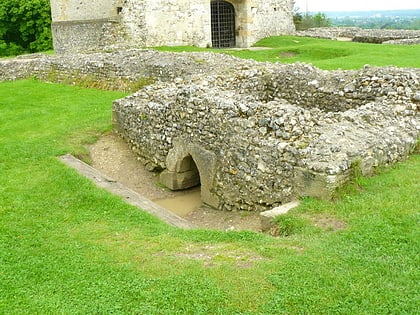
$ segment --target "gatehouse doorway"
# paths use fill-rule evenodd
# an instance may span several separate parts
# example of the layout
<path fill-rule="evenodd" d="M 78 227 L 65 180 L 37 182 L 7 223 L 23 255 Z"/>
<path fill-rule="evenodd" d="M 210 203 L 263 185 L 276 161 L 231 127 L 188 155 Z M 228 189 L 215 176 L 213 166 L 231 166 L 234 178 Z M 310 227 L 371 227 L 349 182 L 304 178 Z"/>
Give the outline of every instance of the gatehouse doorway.
<path fill-rule="evenodd" d="M 219 48 L 227 48 L 236 46 L 235 17 L 235 11 L 234 6 L 230 3 L 226 1 L 220 0 L 211 1 L 211 25 L 212 47 Z"/>

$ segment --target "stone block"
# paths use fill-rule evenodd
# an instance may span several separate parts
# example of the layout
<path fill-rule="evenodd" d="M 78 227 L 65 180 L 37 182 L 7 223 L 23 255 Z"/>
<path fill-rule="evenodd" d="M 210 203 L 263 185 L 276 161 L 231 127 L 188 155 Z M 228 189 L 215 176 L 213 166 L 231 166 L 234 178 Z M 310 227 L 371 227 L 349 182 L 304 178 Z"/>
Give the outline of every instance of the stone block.
<path fill-rule="evenodd" d="M 189 171 L 178 173 L 180 172 L 173 172 L 165 170 L 160 175 L 160 179 L 161 183 L 167 187 L 172 190 L 181 190 L 191 188 L 196 186 L 200 184 L 200 179 L 199 175 L 197 171 Z"/>
<path fill-rule="evenodd" d="M 263 232 L 269 231 L 274 225 L 273 221 L 277 216 L 286 214 L 287 213 L 292 209 L 296 208 L 300 205 L 300 201 L 296 200 L 274 208 L 271 210 L 265 211 L 260 213 L 261 228 Z"/>
<path fill-rule="evenodd" d="M 309 170 L 296 167 L 294 177 L 295 190 L 298 196 L 309 196 L 327 200 L 331 199 L 335 191 L 339 187 L 349 179 L 350 173 L 349 171 L 338 174 L 333 175 L 329 175 L 324 173 L 319 173 Z"/>

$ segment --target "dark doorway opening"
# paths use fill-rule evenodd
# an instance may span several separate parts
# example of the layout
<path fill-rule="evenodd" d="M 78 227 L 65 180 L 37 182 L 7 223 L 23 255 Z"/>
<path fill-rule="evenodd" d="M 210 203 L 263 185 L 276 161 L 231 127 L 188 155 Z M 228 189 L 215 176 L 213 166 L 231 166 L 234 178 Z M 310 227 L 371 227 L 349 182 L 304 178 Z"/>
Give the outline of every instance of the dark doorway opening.
<path fill-rule="evenodd" d="M 220 0 L 216 0 L 211 2 L 211 24 L 212 46 L 216 48 L 227 48 L 236 46 L 235 21 L 235 11 L 234 6 L 230 3 L 226 1 Z"/>
<path fill-rule="evenodd" d="M 189 213 L 197 209 L 202 205 L 201 194 L 200 174 L 196 164 L 191 155 L 189 154 L 177 162 L 176 171 L 172 173 L 170 177 L 166 176 L 164 177 L 169 180 L 164 183 L 169 188 L 174 191 L 171 197 L 155 200 L 157 204 L 171 211 L 179 216 L 184 217 Z"/>

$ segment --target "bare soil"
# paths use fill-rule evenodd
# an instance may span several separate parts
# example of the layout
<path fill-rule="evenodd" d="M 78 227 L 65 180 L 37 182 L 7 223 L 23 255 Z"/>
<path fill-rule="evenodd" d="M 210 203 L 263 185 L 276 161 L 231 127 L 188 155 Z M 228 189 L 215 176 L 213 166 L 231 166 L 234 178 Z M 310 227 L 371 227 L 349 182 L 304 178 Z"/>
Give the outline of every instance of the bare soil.
<path fill-rule="evenodd" d="M 158 174 L 147 171 L 137 157 L 135 153 L 131 151 L 126 143 L 113 132 L 102 137 L 94 144 L 88 146 L 93 167 L 99 171 L 135 191 L 144 197 L 155 202 L 179 215 L 198 227 L 211 229 L 224 230 L 245 230 L 260 231 L 261 227 L 260 221 L 258 213 L 248 212 L 228 212 L 218 210 L 202 205 L 199 196 L 200 191 L 198 187 L 188 190 L 175 192 L 165 188 L 159 184 L 159 178 Z"/>
<path fill-rule="evenodd" d="M 297 55 L 297 53 L 293 51 L 283 51 L 285 52 L 281 52 L 280 55 L 282 57 L 287 58 L 296 57 Z"/>

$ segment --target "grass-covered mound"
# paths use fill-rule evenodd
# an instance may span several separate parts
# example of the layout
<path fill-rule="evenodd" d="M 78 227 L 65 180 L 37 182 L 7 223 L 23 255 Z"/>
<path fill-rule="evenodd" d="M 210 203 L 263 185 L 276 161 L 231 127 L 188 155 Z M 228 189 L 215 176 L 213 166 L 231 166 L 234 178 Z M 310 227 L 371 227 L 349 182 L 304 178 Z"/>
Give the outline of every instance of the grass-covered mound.
<path fill-rule="evenodd" d="M 227 53 L 241 58 L 252 59 L 259 61 L 281 62 L 285 63 L 302 62 L 311 63 L 317 67 L 327 70 L 338 69 L 357 69 L 362 67 L 367 64 L 374 66 L 386 66 L 391 65 L 399 67 L 420 67 L 420 45 L 379 45 L 363 43 L 348 42 L 292 36 L 279 36 L 277 37 L 269 37 L 258 42 L 253 46 L 268 48 L 266 49 L 221 50 L 213 49 L 212 51 Z M 179 51 L 209 51 L 208 49 L 189 47 L 161 47 L 160 50 Z"/>

